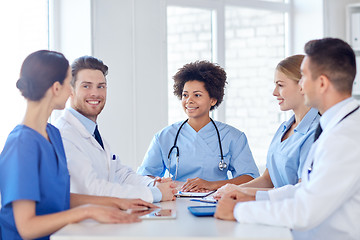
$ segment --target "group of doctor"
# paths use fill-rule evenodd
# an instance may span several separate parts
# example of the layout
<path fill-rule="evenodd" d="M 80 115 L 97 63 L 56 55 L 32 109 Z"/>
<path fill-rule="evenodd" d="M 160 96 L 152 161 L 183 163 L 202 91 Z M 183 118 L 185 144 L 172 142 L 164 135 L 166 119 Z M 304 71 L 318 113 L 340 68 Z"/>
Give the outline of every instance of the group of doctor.
<path fill-rule="evenodd" d="M 265 179 L 253 181 L 239 186 L 227 185 L 218 190 L 215 197 L 220 199 L 214 216 L 221 219 L 234 220 L 243 223 L 254 223 L 286 227 L 292 229 L 293 239 L 360 239 L 360 230 L 358 226 L 360 219 L 360 176 L 358 172 L 360 168 L 360 117 L 359 102 L 351 97 L 353 84 L 356 73 L 356 63 L 354 51 L 347 43 L 339 39 L 326 38 L 308 42 L 305 46 L 306 55 L 301 65 L 301 71 L 302 77 L 300 81 L 301 91 L 304 97 L 306 105 L 316 108 L 321 113 L 320 121 L 316 130 L 313 143 L 308 154 L 299 170 L 301 181 L 295 185 L 290 185 L 268 190 L 269 185 Z M 271 170 L 268 170 L 275 187 L 275 182 Z M 272 165 L 268 163 L 268 169 Z"/>
<path fill-rule="evenodd" d="M 342 40 L 327 38 L 309 42 L 305 47 L 306 56 L 296 55 L 286 58 L 277 65 L 274 79 L 275 87 L 273 92 L 282 111 L 292 110 L 294 114 L 290 119 L 280 125 L 269 147 L 265 172 L 260 176 L 244 133 L 224 123 L 212 120 L 209 113 L 222 103 L 226 81 L 226 73 L 220 66 L 206 61 L 198 61 L 184 65 L 174 76 L 174 94 L 180 99 L 188 119 L 168 126 L 155 135 L 137 173 L 120 163 L 118 156 L 112 153 L 109 145 L 101 136 L 97 123 L 97 119 L 106 102 L 108 68 L 101 60 L 88 56 L 78 58 L 70 65 L 61 53 L 43 50 L 31 54 L 24 60 L 17 86 L 27 101 L 27 108 L 23 122 L 11 132 L 0 156 L 0 185 L 2 205 L 0 216 L 0 236 L 5 239 L 37 238 L 48 239 L 50 234 L 67 224 L 89 218 L 106 223 L 135 222 L 138 218 L 121 210 L 140 207 L 157 207 L 150 202 L 172 201 L 180 183 L 182 191 L 202 192 L 219 189 L 215 196 L 219 201 L 215 218 L 253 223 L 261 223 L 291 228 L 295 238 L 304 239 L 359 239 L 360 233 L 355 226 L 360 214 L 360 178 L 353 169 L 359 169 L 359 150 L 356 146 L 360 139 L 358 103 L 351 96 L 352 84 L 356 73 L 355 56 L 350 46 Z M 46 122 L 54 109 L 63 109 L 70 95 L 70 107 L 65 110 L 54 126 Z M 229 171 L 233 177 L 228 179 Z"/>

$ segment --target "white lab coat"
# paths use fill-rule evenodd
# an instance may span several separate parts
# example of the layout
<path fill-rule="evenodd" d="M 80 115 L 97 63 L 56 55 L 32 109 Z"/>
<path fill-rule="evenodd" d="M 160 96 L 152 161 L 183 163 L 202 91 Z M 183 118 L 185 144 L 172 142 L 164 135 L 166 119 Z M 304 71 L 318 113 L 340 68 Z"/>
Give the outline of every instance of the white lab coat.
<path fill-rule="evenodd" d="M 283 226 L 293 229 L 294 239 L 360 239 L 360 230 L 358 226 L 360 221 L 360 176 L 359 172 L 360 166 L 360 109 L 350 115 L 339 123 L 343 117 L 354 109 L 359 104 L 353 99 L 338 110 L 335 115 L 326 125 L 320 137 L 313 145 L 306 160 L 302 174 L 302 182 L 294 186 L 286 186 L 269 191 L 270 201 L 259 201 L 239 203 L 235 206 L 234 213 L 235 217 L 239 222 L 248 223 L 259 223 L 278 226 Z M 311 173 L 307 172 L 313 161 L 313 167 Z"/>
<path fill-rule="evenodd" d="M 153 202 L 153 194 L 148 186 L 154 180 L 149 177 L 138 175 L 130 168 L 121 164 L 118 157 L 114 160 L 108 144 L 103 137 L 104 150 L 78 119 L 67 109 L 57 121 L 55 125 L 59 128 L 63 141 L 69 169 L 71 184 L 71 192 L 76 193 L 103 196 L 110 196 L 122 198 L 140 198 L 146 201 Z"/>

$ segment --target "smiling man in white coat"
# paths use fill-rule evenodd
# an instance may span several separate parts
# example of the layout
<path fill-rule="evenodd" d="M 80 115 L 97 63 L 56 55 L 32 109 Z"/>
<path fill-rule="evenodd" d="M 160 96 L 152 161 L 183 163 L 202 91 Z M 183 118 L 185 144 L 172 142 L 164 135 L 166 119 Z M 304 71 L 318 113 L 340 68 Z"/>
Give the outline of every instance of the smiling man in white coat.
<path fill-rule="evenodd" d="M 96 120 L 104 107 L 106 101 L 107 87 L 107 83 L 106 76 L 109 68 L 100 60 L 89 56 L 84 56 L 75 60 L 72 66 L 72 92 L 70 96 L 71 106 L 64 111 L 61 117 L 57 120 L 56 125 L 59 129 L 62 137 L 69 168 L 71 187 L 71 192 L 91 195 L 108 196 L 123 198 L 140 198 L 146 201 L 155 202 L 173 200 L 175 191 L 175 184 L 169 181 L 157 182 L 154 185 L 154 179 L 136 174 L 133 170 L 128 167 L 121 164 L 117 156 L 111 152 L 110 147 L 100 134 Z"/>
<path fill-rule="evenodd" d="M 294 186 L 288 186 L 268 191 L 268 200 L 258 200 L 256 195 L 256 202 L 249 192 L 237 189 L 224 194 L 218 204 L 215 217 L 230 220 L 236 220 L 242 223 L 257 223 L 291 228 L 295 239 L 360 239 L 360 173 L 360 117 L 359 102 L 351 97 L 353 83 L 356 73 L 355 54 L 349 45 L 340 39 L 326 38 L 308 42 L 305 46 L 306 56 L 301 66 L 302 76 L 300 83 L 306 104 L 319 110 L 321 114 L 320 123 L 315 135 L 315 140 L 308 155 L 301 178 L 302 182 Z"/>

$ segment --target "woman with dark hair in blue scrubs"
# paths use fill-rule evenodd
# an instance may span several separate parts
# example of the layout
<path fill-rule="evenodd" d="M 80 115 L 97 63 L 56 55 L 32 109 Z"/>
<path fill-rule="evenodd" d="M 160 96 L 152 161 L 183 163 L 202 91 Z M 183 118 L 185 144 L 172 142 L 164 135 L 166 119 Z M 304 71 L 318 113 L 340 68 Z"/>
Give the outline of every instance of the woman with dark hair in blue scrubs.
<path fill-rule="evenodd" d="M 70 194 L 70 184 L 64 149 L 60 134 L 57 128 L 47 122 L 54 109 L 63 109 L 71 91 L 70 87 L 71 73 L 68 61 L 61 53 L 45 50 L 41 50 L 31 54 L 25 59 L 21 69 L 20 77 L 16 85 L 27 101 L 27 107 L 24 119 L 9 135 L 4 148 L 0 156 L 0 183 L 2 208 L 0 214 L 0 231 L 2 239 L 49 239 L 49 235 L 67 224 L 81 221 L 87 218 L 91 218 L 104 223 L 127 223 L 139 221 L 137 217 L 126 213 L 120 210 L 142 206 L 155 207 L 151 204 L 140 200 L 131 200 L 90 196 L 75 194 Z"/>

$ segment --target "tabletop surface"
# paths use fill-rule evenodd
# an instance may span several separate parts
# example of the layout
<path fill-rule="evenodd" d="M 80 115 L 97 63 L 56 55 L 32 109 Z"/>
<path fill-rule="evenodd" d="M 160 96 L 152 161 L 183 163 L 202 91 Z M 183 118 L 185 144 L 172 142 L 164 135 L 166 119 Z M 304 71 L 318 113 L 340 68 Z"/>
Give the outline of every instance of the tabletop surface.
<path fill-rule="evenodd" d="M 51 236 L 51 240 L 99 239 L 105 240 L 108 239 L 131 239 L 133 240 L 140 239 L 204 239 L 210 238 L 215 239 L 275 239 L 279 240 L 284 239 L 292 239 L 290 230 L 286 228 L 274 227 L 262 225 L 246 224 L 242 224 L 235 222 L 216 219 L 212 217 L 195 217 L 187 209 L 188 206 L 204 206 L 212 204 L 191 201 L 187 198 L 179 198 L 175 201 L 165 202 L 158 204 L 164 209 L 176 209 L 177 216 L 176 219 L 148 219 L 138 223 L 124 224 L 101 224 L 91 220 L 86 220 L 76 224 L 71 224 L 66 226 Z"/>

